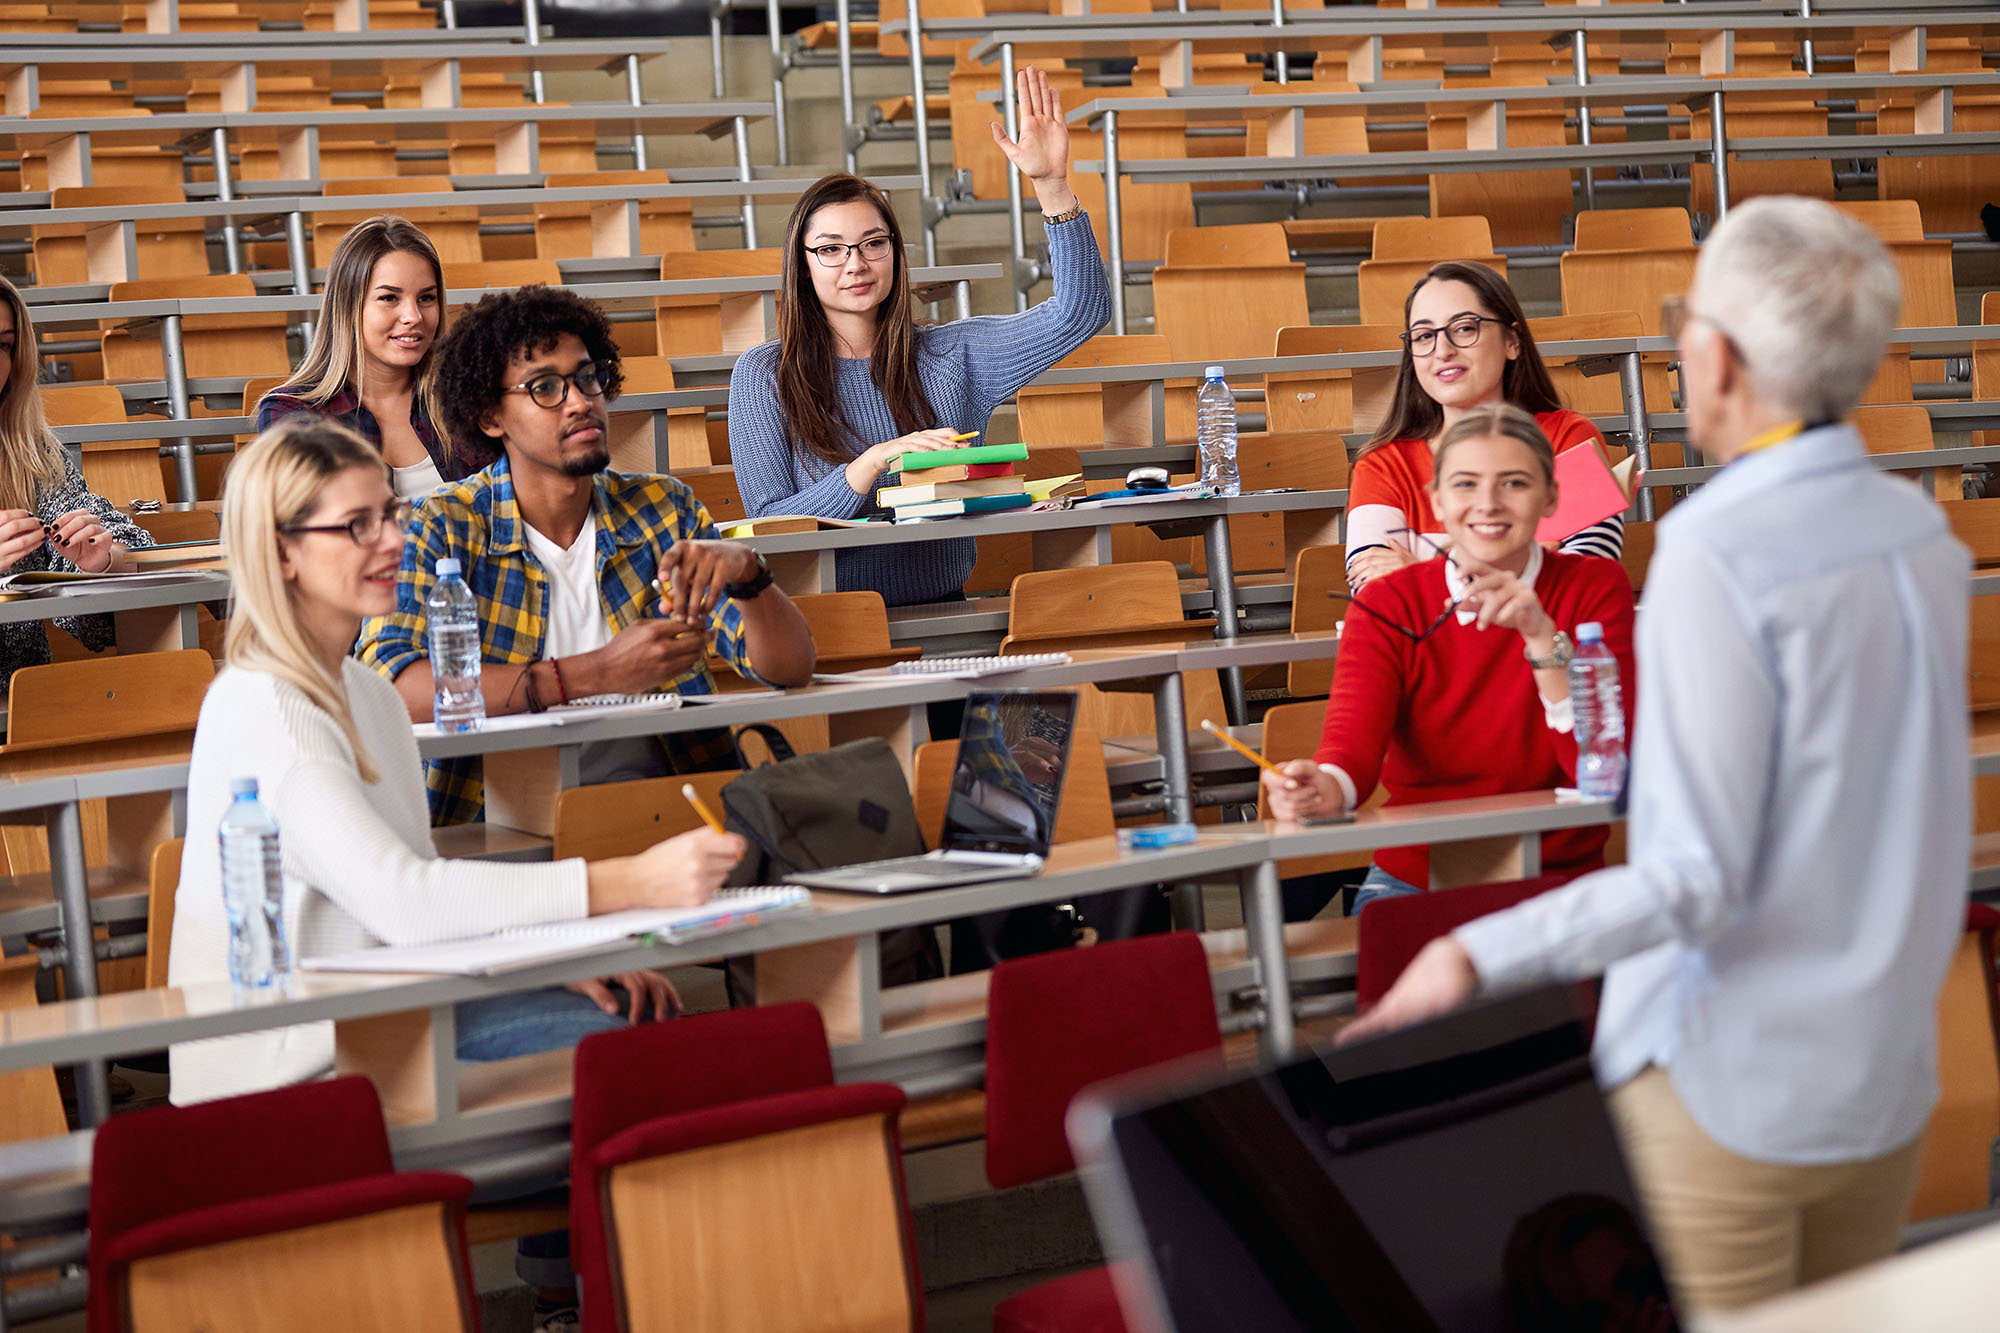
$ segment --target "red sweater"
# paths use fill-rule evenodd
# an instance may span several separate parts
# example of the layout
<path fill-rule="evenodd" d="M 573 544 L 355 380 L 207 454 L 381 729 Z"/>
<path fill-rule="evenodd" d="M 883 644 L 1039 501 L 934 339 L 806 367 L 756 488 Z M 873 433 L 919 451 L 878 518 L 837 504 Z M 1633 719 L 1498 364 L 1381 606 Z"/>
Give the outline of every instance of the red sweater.
<path fill-rule="evenodd" d="M 1518 632 L 1460 624 L 1455 616 L 1418 645 L 1364 610 L 1350 610 L 1342 629 L 1322 741 L 1315 760 L 1344 770 L 1364 802 L 1380 782 L 1396 806 L 1574 786 L 1577 754 L 1574 734 L 1551 731 Z M 1618 662 L 1628 738 L 1634 713 L 1636 679 L 1633 650 L 1634 598 L 1622 565 L 1599 557 L 1546 553 L 1534 589 L 1556 626 L 1574 637 L 1579 624 L 1597 620 Z M 1427 559 L 1373 581 L 1359 595 L 1366 606 L 1417 632 L 1433 623 L 1447 600 L 1445 561 Z M 1577 874 L 1602 866 L 1606 830 L 1597 828 L 1546 833 L 1541 841 L 1544 874 Z M 1427 846 L 1380 849 L 1374 859 L 1379 868 L 1422 889 L 1430 884 Z"/>
<path fill-rule="evenodd" d="M 1409 439 L 1387 442 L 1366 454 L 1355 464 L 1350 483 L 1349 510 L 1368 505 L 1385 505 L 1401 511 L 1410 527 L 1422 533 L 1438 533 L 1444 530 L 1434 511 L 1430 496 L 1434 458 L 1426 439 Z M 1586 416 L 1563 409 L 1536 414 L 1536 419 L 1557 454 L 1587 440 L 1602 440 L 1601 434 Z"/>

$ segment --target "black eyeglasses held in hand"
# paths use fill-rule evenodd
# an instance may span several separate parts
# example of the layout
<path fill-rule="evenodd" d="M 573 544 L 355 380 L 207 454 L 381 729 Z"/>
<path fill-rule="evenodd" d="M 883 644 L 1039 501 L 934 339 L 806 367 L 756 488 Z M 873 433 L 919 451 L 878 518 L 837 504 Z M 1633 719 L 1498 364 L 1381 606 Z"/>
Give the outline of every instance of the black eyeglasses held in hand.
<path fill-rule="evenodd" d="M 1414 631 L 1388 615 L 1358 600 L 1357 596 L 1331 591 L 1328 595 L 1366 613 L 1416 644 L 1420 644 L 1449 621 L 1460 608 L 1463 599 L 1453 599 L 1433 622 L 1421 631 Z M 1407 528 L 1390 530 L 1387 536 L 1407 535 L 1423 542 L 1429 546 L 1453 568 L 1458 568 L 1448 548 L 1435 541 L 1431 536 Z"/>
<path fill-rule="evenodd" d="M 320 533 L 346 533 L 357 546 L 368 546 L 377 540 L 385 526 L 393 526 L 400 530 L 407 530 L 413 510 L 408 502 L 399 500 L 380 511 L 365 511 L 340 524 L 311 525 L 296 524 L 283 526 L 277 530 L 287 534 Z"/>

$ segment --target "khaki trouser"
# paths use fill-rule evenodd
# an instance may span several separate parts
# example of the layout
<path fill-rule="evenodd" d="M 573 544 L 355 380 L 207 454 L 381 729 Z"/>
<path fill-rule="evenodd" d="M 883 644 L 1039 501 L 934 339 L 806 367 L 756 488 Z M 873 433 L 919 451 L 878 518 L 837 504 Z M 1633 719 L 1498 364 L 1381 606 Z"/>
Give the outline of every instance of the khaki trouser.
<path fill-rule="evenodd" d="M 1806 1166 L 1774 1164 L 1740 1156 L 1711 1140 L 1686 1111 L 1664 1070 L 1653 1065 L 1609 1095 L 1609 1105 L 1681 1315 L 1743 1306 L 1893 1254 L 1916 1186 L 1921 1138 L 1884 1156 L 1860 1162 Z"/>

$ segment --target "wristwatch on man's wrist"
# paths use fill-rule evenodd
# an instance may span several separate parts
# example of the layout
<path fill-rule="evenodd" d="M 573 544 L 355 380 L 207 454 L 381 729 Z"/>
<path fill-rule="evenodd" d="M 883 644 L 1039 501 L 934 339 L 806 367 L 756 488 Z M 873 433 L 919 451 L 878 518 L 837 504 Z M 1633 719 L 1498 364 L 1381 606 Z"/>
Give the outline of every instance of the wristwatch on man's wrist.
<path fill-rule="evenodd" d="M 1547 656 L 1537 657 L 1524 646 L 1524 656 L 1532 669 L 1537 670 L 1561 668 L 1566 669 L 1571 662 L 1574 654 L 1574 643 L 1566 632 L 1559 630 L 1554 635 L 1552 650 Z"/>
<path fill-rule="evenodd" d="M 774 578 L 767 561 L 760 552 L 754 552 L 757 564 L 756 574 L 746 582 L 732 582 L 724 585 L 724 590 L 728 597 L 741 601 L 753 600 L 774 582 Z"/>

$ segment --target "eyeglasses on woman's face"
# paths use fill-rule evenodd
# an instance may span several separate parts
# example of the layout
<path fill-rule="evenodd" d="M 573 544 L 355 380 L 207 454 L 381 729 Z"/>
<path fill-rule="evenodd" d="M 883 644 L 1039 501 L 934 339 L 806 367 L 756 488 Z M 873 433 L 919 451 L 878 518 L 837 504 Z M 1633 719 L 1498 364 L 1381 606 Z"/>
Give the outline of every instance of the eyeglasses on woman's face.
<path fill-rule="evenodd" d="M 526 391 L 534 403 L 546 409 L 553 409 L 561 406 L 566 400 L 571 383 L 584 397 L 597 397 L 604 393 L 605 387 L 601 373 L 595 363 L 586 361 L 566 376 L 552 371 L 540 373 L 519 384 L 506 386 L 505 392 Z"/>
<path fill-rule="evenodd" d="M 807 247 L 809 253 L 823 266 L 836 269 L 845 266 L 851 253 L 858 251 L 865 262 L 879 262 L 889 257 L 895 244 L 890 236 L 872 236 L 855 244 L 833 243 Z"/>
<path fill-rule="evenodd" d="M 1400 336 L 1414 357 L 1427 357 L 1436 353 L 1438 334 L 1443 333 L 1452 345 L 1461 349 L 1473 347 L 1480 339 L 1484 323 L 1505 325 L 1507 321 L 1491 317 L 1467 314 L 1455 317 L 1442 329 L 1426 325 L 1411 329 Z"/>
<path fill-rule="evenodd" d="M 356 546 L 367 547 L 377 542 L 385 527 L 393 527 L 399 531 L 407 530 L 413 511 L 409 502 L 398 499 L 379 511 L 364 511 L 339 524 L 294 524 L 281 527 L 278 531 L 288 534 L 321 533 L 346 533 Z"/>
<path fill-rule="evenodd" d="M 1386 614 L 1348 594 L 1333 592 L 1328 596 L 1348 603 L 1352 608 L 1365 612 L 1414 644 L 1420 644 L 1447 623 L 1460 606 L 1462 599 L 1453 599 L 1435 620 L 1421 631 L 1413 630 Z M 1404 528 L 1391 530 L 1387 535 L 1407 535 L 1429 546 L 1453 568 L 1457 567 L 1449 549 L 1433 539 L 1430 535 Z"/>

